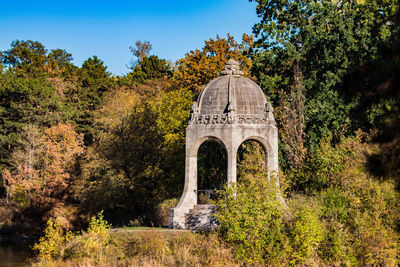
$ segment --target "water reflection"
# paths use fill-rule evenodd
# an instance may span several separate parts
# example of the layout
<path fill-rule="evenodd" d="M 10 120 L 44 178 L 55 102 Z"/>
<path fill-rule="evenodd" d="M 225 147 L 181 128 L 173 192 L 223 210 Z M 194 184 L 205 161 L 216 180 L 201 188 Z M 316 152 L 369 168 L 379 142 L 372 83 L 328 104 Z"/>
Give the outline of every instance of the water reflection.
<path fill-rule="evenodd" d="M 0 266 L 5 267 L 14 267 L 27 266 L 29 261 L 34 255 L 33 250 L 32 252 L 31 247 L 35 242 L 31 240 L 0 240 Z"/>

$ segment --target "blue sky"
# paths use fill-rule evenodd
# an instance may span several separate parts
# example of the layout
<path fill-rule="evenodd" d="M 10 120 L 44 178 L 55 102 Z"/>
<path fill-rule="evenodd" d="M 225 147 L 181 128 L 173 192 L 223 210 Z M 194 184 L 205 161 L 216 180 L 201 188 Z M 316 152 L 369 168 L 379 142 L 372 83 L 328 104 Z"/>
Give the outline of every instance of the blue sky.
<path fill-rule="evenodd" d="M 107 66 L 109 71 L 117 75 L 123 74 L 129 71 L 126 67 L 133 58 L 128 48 L 138 40 L 148 40 L 154 45 L 151 53 L 168 60 L 174 61 L 182 57 L 191 50 L 202 47 L 205 40 L 217 36 L 226 37 L 227 33 L 231 33 L 239 41 L 242 33 L 252 33 L 252 26 L 257 22 L 256 9 L 256 4 L 245 0 L 194 0 L 138 1 L 134 0 L 128 1 L 111 0 L 107 1 L 100 0 L 96 1 L 56 0 L 50 1 L 0 0 L 0 51 L 7 50 L 13 40 L 30 40 L 39 41 L 45 45 L 47 49 L 61 48 L 72 54 L 76 65 L 80 66 L 86 58 L 95 55 L 102 59 Z"/>

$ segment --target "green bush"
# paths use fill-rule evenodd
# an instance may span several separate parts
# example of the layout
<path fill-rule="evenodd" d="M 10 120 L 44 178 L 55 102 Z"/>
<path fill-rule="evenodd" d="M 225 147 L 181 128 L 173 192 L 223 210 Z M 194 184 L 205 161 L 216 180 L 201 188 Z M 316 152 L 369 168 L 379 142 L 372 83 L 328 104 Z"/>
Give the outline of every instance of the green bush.
<path fill-rule="evenodd" d="M 242 181 L 228 190 L 217 204 L 219 209 L 216 215 L 221 224 L 218 230 L 220 237 L 234 248 L 237 259 L 247 264 L 313 265 L 358 266 L 372 265 L 395 266 L 399 263 L 399 233 L 396 227 L 400 218 L 400 195 L 393 180 L 381 181 L 369 173 L 366 166 L 368 155 L 376 151 L 376 147 L 362 141 L 368 137 L 358 132 L 355 138 L 342 138 L 339 144 L 332 146 L 328 137 L 321 141 L 320 150 L 312 152 L 302 168 L 287 171 L 284 175 L 293 186 L 286 191 L 289 197 L 286 201 L 289 209 L 284 210 L 277 193 L 279 188 L 274 188 L 274 182 L 268 183 L 265 175 L 250 168 L 244 169 Z"/>
<path fill-rule="evenodd" d="M 354 252 L 354 248 L 351 243 L 352 241 L 351 236 L 352 236 L 348 229 L 342 224 L 332 219 L 330 219 L 325 222 L 326 227 L 325 234 L 320 246 L 319 251 L 321 257 L 324 262 L 329 263 L 333 265 L 340 266 L 351 266 L 357 265 L 357 258 Z"/>
<path fill-rule="evenodd" d="M 349 214 L 349 207 L 350 207 L 348 199 L 343 195 L 345 193 L 336 188 L 330 188 L 325 190 L 320 193 L 321 201 L 323 206 L 322 209 L 323 216 L 327 218 L 331 218 L 341 223 L 345 222 L 348 218 Z"/>
<path fill-rule="evenodd" d="M 321 242 L 323 238 L 323 227 L 319 219 L 318 214 L 315 210 L 304 205 L 301 209 L 296 211 L 294 217 L 293 221 L 288 226 L 289 236 L 290 234 L 291 254 L 290 252 L 291 263 L 296 263 L 294 264 L 302 263 L 311 258 L 315 255 Z"/>
<path fill-rule="evenodd" d="M 276 188 L 268 183 L 266 175 L 242 178 L 246 180 L 238 184 L 227 189 L 222 195 L 219 201 L 217 202 L 218 210 L 215 215 L 220 223 L 218 230 L 219 234 L 227 243 L 232 244 L 235 248 L 235 254 L 236 258 L 247 263 L 256 263 L 273 262 L 280 258 L 285 251 L 288 239 L 283 234 L 283 226 L 282 222 L 283 212 L 283 206 Z"/>
<path fill-rule="evenodd" d="M 156 224 L 159 226 L 168 226 L 169 221 L 170 209 L 176 207 L 179 201 L 177 198 L 172 198 L 174 199 L 167 199 L 165 200 L 161 203 L 157 205 L 155 210 Z"/>

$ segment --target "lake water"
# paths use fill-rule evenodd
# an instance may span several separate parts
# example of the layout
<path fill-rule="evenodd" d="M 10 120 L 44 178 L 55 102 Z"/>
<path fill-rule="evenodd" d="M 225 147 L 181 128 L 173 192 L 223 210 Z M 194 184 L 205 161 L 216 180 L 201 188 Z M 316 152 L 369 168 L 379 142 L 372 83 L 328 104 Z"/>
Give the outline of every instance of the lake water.
<path fill-rule="evenodd" d="M 12 240 L 14 241 L 6 240 L 0 240 L 0 267 L 18 267 L 25 266 L 29 265 L 29 260 L 33 258 L 34 254 L 30 247 L 35 243 L 31 240 Z"/>

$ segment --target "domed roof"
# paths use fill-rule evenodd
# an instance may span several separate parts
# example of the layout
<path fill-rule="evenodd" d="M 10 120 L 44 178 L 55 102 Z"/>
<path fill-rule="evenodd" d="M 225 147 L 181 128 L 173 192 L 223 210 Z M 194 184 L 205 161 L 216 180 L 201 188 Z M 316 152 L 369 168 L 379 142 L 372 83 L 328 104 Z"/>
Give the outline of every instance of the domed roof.
<path fill-rule="evenodd" d="M 197 101 L 198 111 L 199 114 L 210 115 L 227 113 L 233 111 L 237 114 L 246 114 L 250 115 L 263 114 L 266 112 L 266 108 L 267 100 L 261 88 L 254 82 L 250 79 L 242 76 L 243 72 L 239 71 L 239 63 L 231 59 L 227 63 L 224 70 L 220 72 L 221 76 L 211 81 L 204 87 L 200 93 Z"/>

